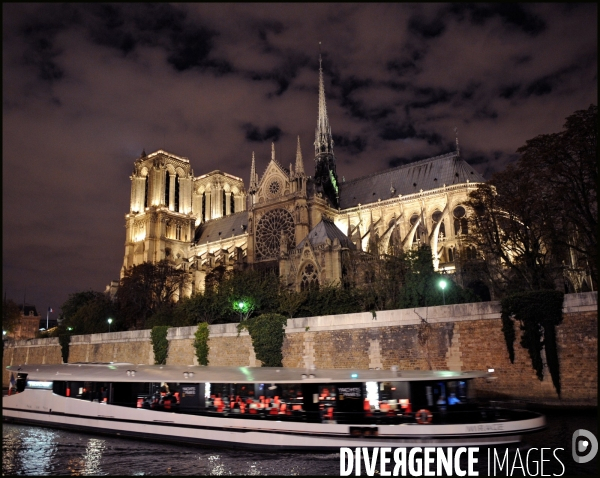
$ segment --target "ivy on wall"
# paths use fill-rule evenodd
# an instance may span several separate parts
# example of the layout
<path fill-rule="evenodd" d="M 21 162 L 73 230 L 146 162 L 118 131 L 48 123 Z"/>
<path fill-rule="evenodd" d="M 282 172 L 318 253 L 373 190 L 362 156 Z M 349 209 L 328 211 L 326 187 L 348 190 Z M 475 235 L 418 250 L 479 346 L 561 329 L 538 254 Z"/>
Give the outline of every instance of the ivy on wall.
<path fill-rule="evenodd" d="M 509 295 L 501 301 L 501 309 L 502 327 L 511 363 L 514 363 L 514 343 L 516 335 L 514 329 L 514 320 L 519 321 L 522 333 L 520 345 L 528 351 L 534 369 L 539 380 L 543 380 L 543 363 L 541 352 L 545 351 L 547 365 L 555 388 L 559 397 L 561 393 L 560 376 L 560 368 L 555 327 L 562 322 L 562 311 L 564 296 L 562 292 L 551 290 L 540 290 Z"/>
<path fill-rule="evenodd" d="M 197 332 L 196 330 L 195 334 L 195 338 L 194 343 L 195 353 L 199 364 L 205 366 L 209 364 L 208 356 L 209 354 L 209 347 L 208 343 L 209 333 L 209 328 L 207 322 L 202 322 L 198 324 Z"/>
<path fill-rule="evenodd" d="M 59 343 L 61 347 L 61 353 L 63 361 L 63 363 L 68 363 L 69 353 L 71 335 L 67 333 L 68 334 L 63 334 L 59 335 Z"/>
<path fill-rule="evenodd" d="M 261 361 L 263 367 L 282 367 L 282 359 L 283 361 L 282 348 L 283 342 L 285 335 L 285 326 L 287 322 L 287 318 L 283 315 L 272 313 L 260 315 L 246 321 L 240 325 L 248 330 L 252 340 L 257 359 Z"/>
<path fill-rule="evenodd" d="M 168 345 L 167 335 L 169 326 L 154 326 L 151 331 L 151 339 L 153 347 L 155 364 L 162 365 L 166 364 L 167 355 L 168 355 Z"/>

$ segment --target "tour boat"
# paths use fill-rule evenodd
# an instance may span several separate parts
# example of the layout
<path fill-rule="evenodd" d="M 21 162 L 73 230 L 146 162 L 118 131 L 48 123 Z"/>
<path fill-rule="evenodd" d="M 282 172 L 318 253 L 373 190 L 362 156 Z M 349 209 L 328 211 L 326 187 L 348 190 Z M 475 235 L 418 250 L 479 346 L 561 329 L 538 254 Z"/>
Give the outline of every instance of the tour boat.
<path fill-rule="evenodd" d="M 23 365 L 6 367 L 11 374 L 11 393 L 3 398 L 3 419 L 7 421 L 96 433 L 174 442 L 276 450 L 331 450 L 343 447 L 490 446 L 520 442 L 522 434 L 539 430 L 545 426 L 545 416 L 531 411 L 485 407 L 474 401 L 473 379 L 490 379 L 488 372 L 430 371 L 398 371 L 395 366 L 388 370 L 269 368 L 131 364 L 127 363 L 72 363 L 57 365 Z"/>

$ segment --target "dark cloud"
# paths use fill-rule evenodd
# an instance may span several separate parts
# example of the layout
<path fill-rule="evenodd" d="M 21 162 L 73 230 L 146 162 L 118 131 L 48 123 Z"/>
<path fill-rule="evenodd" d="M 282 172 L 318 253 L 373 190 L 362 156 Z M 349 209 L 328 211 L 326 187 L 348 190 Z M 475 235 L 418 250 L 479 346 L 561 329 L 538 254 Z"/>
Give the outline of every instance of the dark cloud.
<path fill-rule="evenodd" d="M 387 124 L 380 133 L 379 137 L 384 140 L 394 140 L 410 138 L 416 137 L 416 130 L 412 124 Z"/>
<path fill-rule="evenodd" d="M 367 146 L 367 142 L 366 138 L 358 136 L 340 135 L 334 134 L 333 137 L 335 148 L 336 151 L 340 150 L 347 154 L 352 155 L 360 153 L 366 150 Z"/>
<path fill-rule="evenodd" d="M 419 88 L 415 89 L 415 99 L 407 103 L 406 107 L 407 109 L 428 108 L 439 103 L 449 103 L 456 93 L 440 88 L 428 88 Z"/>
<path fill-rule="evenodd" d="M 503 98 L 508 99 L 512 98 L 520 89 L 522 85 L 516 84 L 512 84 L 510 85 L 504 86 L 500 88 L 499 96 Z"/>
<path fill-rule="evenodd" d="M 497 18 L 501 19 L 506 26 L 513 27 L 533 36 L 540 35 L 546 28 L 546 22 L 538 15 L 530 11 L 530 7 L 524 4 L 510 3 L 498 3 L 494 4 L 452 4 L 450 11 L 460 16 L 467 14 L 472 22 L 478 25 L 485 25 L 490 19 Z"/>
<path fill-rule="evenodd" d="M 267 127 L 262 130 L 257 126 L 249 123 L 243 124 L 243 129 L 245 133 L 245 137 L 248 141 L 253 142 L 260 142 L 271 141 L 275 142 L 279 140 L 282 134 L 282 132 L 280 128 L 276 126 Z"/>
<path fill-rule="evenodd" d="M 428 21 L 419 16 L 414 16 L 409 19 L 408 26 L 409 32 L 420 36 L 426 39 L 429 39 L 439 37 L 444 32 L 446 27 L 441 18 L 436 18 L 430 21 Z"/>

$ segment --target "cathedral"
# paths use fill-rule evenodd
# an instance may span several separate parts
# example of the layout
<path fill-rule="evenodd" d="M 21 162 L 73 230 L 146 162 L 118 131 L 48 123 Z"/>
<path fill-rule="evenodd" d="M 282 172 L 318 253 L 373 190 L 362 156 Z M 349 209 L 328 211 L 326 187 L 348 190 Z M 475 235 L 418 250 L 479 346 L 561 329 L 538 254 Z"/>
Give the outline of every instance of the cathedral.
<path fill-rule="evenodd" d="M 327 113 L 322 66 L 319 70 L 318 116 L 315 134 L 314 172 L 306 170 L 299 138 L 295 158 L 286 168 L 276 156 L 272 144 L 271 159 L 262 175 L 257 174 L 253 152 L 247 188 L 243 179 L 218 170 L 195 177 L 188 159 L 161 150 L 139 157 L 135 162 L 132 176 L 130 209 L 126 216 L 125 254 L 121 277 L 128 268 L 144 262 L 154 263 L 165 259 L 190 273 L 192 281 L 184 296 L 204 289 L 206 275 L 218 265 L 228 269 L 251 267 L 276 270 L 282 282 L 291 289 L 300 290 L 320 284 L 339 284 L 348 272 L 344 264 L 359 257 L 415 248 L 424 243 L 431 247 L 434 270 L 454 273 L 458 254 L 472 255 L 476 252 L 462 244 L 468 229 L 469 209 L 464 205 L 469 195 L 485 179 L 460 157 L 458 143 L 455 151 L 348 181 L 338 179 L 332 135 Z"/>

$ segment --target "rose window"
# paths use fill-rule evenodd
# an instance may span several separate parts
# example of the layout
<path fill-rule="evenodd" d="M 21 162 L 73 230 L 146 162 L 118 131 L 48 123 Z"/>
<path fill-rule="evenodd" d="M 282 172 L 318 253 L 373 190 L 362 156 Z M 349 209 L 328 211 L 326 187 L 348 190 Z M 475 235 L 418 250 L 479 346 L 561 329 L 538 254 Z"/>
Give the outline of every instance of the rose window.
<path fill-rule="evenodd" d="M 275 180 L 273 180 L 269 185 L 268 189 L 270 197 L 271 196 L 276 196 L 281 190 L 281 185 L 279 181 Z"/>
<path fill-rule="evenodd" d="M 282 234 L 284 234 L 287 242 L 287 249 L 294 247 L 295 242 L 294 223 L 292 215 L 284 209 L 276 209 L 265 214 L 258 222 L 256 229 L 256 255 L 258 260 L 270 259 L 278 257 L 281 247 Z"/>

